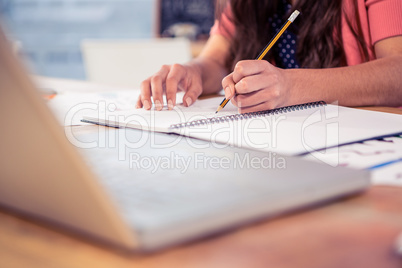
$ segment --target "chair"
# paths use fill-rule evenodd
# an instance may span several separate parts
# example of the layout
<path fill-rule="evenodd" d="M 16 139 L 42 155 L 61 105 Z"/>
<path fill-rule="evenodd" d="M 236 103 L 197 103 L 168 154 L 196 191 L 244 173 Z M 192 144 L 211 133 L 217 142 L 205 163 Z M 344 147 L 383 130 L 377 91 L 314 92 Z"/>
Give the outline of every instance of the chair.
<path fill-rule="evenodd" d="M 88 81 L 103 83 L 118 86 L 139 88 L 141 81 L 158 71 L 163 64 L 184 63 L 191 59 L 191 55 L 190 40 L 183 38 L 154 38 L 156 39 L 138 40 L 82 40 L 81 47 L 86 73 Z"/>

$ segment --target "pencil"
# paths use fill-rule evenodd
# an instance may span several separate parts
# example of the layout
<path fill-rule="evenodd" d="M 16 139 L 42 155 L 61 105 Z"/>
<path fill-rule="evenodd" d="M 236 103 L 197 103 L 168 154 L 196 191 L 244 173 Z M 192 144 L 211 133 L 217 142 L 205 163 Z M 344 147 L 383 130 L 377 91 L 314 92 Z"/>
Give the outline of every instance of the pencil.
<path fill-rule="evenodd" d="M 270 41 L 257 57 L 256 60 L 262 60 L 268 52 L 290 25 L 297 17 L 300 13 L 298 10 L 295 10 L 290 16 L 286 22 L 276 34 Z M 215 113 L 215 114 L 222 110 L 230 100 L 231 99 L 228 99 L 224 98 L 222 102 L 220 104 Z"/>

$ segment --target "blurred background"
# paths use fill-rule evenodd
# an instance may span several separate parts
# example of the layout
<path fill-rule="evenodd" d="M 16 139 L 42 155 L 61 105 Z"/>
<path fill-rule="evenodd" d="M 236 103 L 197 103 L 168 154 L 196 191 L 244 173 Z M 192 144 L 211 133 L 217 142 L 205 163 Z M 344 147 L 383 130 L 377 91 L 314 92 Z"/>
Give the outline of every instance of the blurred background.
<path fill-rule="evenodd" d="M 131 68 L 127 62 L 130 57 L 124 58 L 124 54 L 131 55 L 135 62 L 130 65 L 145 64 L 151 60 L 139 59 L 137 55 L 150 52 L 142 49 L 148 47 L 147 42 L 156 43 L 155 50 L 158 46 L 169 47 L 169 42 L 162 44 L 156 41 L 161 38 L 181 37 L 181 44 L 190 46 L 190 57 L 197 53 L 197 49 L 208 36 L 209 30 L 214 21 L 214 0 L 76 0 L 0 0 L 0 20 L 7 33 L 8 38 L 12 41 L 34 74 L 51 77 L 96 80 L 96 66 L 105 65 L 102 61 L 120 57 L 120 61 L 116 61 L 117 66 L 124 60 L 126 65 L 121 68 Z M 107 49 L 111 51 L 120 51 L 120 55 L 108 53 L 101 49 Z M 187 55 L 176 55 L 181 61 L 189 59 Z M 170 47 L 175 48 L 181 47 L 175 43 Z M 155 58 L 155 65 L 161 64 Z M 101 55 L 108 55 L 104 60 Z M 166 50 L 163 54 L 170 54 Z M 179 52 L 172 50 L 173 54 Z M 142 43 L 142 48 L 137 45 Z M 100 72 L 108 72 L 106 69 Z M 195 44 L 196 50 L 192 49 Z"/>

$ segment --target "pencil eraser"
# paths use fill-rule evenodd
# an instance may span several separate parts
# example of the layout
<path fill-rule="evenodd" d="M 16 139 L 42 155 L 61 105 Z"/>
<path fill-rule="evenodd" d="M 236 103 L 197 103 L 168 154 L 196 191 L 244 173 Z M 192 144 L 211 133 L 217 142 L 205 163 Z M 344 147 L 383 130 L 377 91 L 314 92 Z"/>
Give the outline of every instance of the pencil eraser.
<path fill-rule="evenodd" d="M 295 10 L 291 15 L 288 20 L 292 22 L 293 24 L 294 21 L 300 13 L 298 10 Z"/>

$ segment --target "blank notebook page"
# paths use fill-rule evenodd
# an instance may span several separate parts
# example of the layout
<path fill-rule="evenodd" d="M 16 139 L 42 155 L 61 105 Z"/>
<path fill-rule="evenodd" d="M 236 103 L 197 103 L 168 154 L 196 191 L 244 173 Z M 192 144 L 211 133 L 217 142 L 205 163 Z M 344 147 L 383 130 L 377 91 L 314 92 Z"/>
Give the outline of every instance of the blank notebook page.
<path fill-rule="evenodd" d="M 161 132 L 173 133 L 210 141 L 220 146 L 229 145 L 267 151 L 276 152 L 288 155 L 295 155 L 348 143 L 402 132 L 402 115 L 356 109 L 322 103 L 304 104 L 276 109 L 264 114 L 252 114 L 241 115 L 237 113 L 237 108 L 230 103 L 222 111 L 215 115 L 216 109 L 223 97 L 218 97 L 204 100 L 199 100 L 190 107 L 179 105 L 172 111 L 167 111 L 166 107 L 161 111 L 138 109 L 126 112 L 108 112 L 99 116 L 85 116 L 84 120 L 95 123 Z M 180 127 L 174 127 L 175 124 L 181 124 Z"/>

